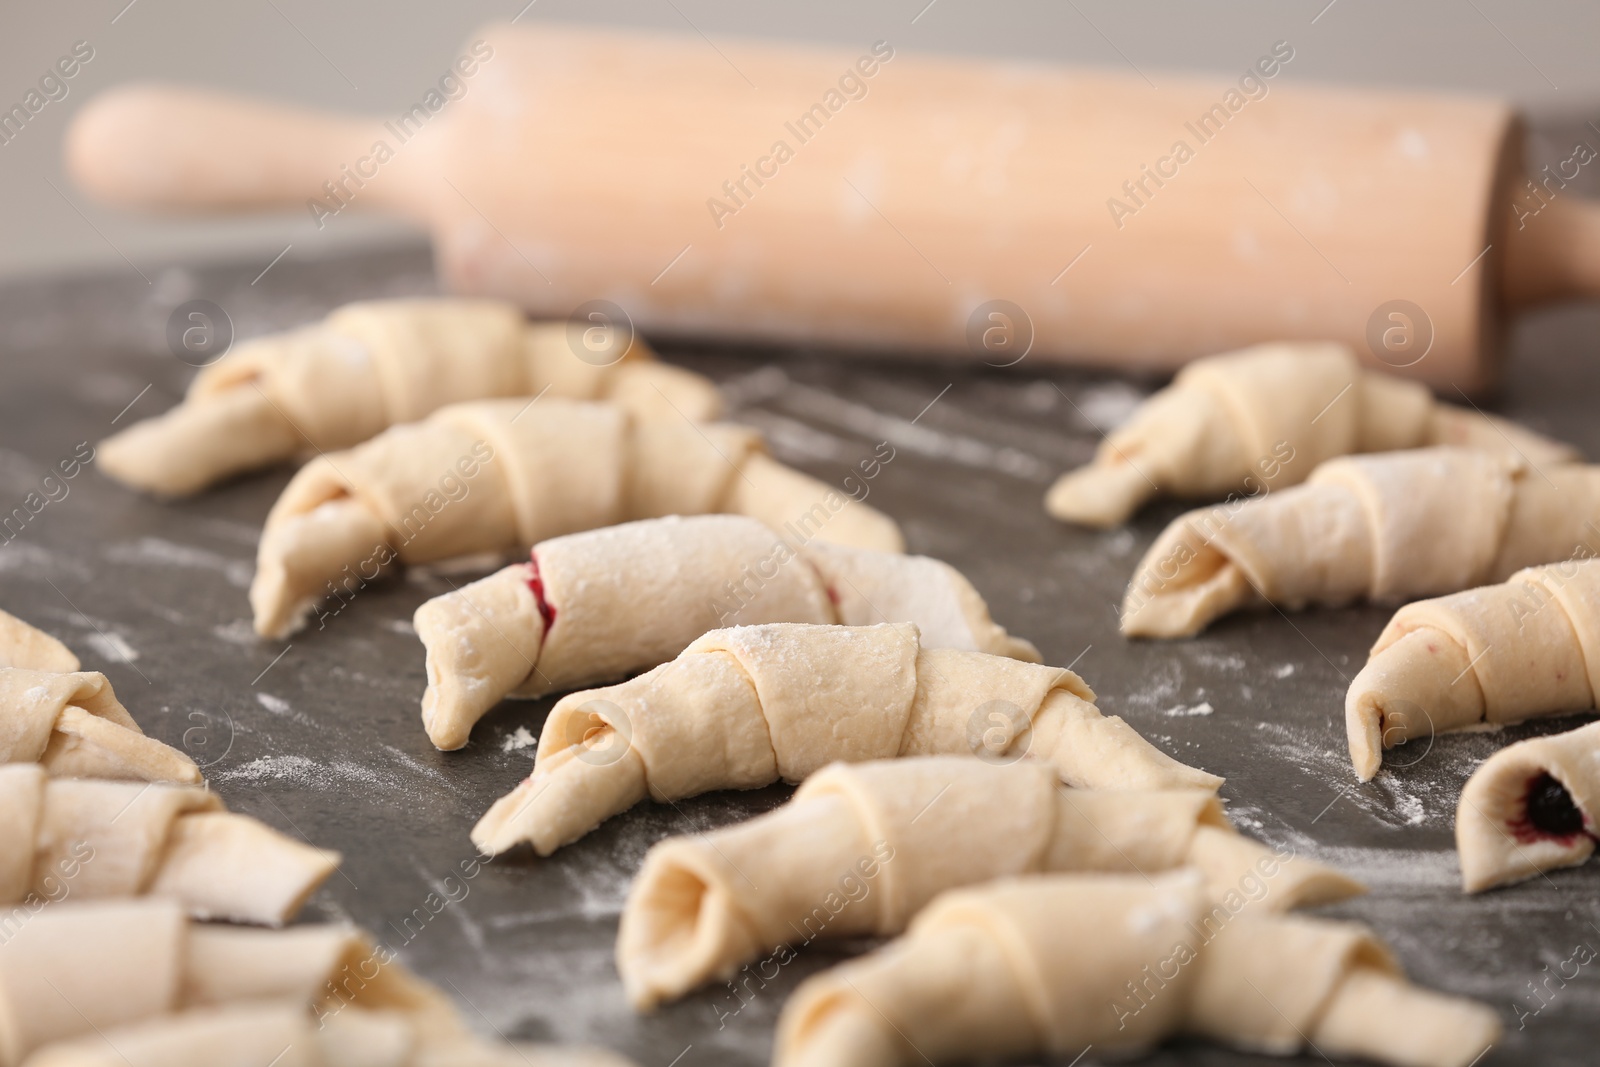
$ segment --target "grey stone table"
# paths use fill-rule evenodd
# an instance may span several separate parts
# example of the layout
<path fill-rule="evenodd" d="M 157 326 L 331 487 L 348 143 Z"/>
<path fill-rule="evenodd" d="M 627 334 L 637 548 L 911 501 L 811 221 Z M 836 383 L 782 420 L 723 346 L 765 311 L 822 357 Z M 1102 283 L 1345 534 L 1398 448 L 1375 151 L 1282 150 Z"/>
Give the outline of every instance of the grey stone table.
<path fill-rule="evenodd" d="M 766 1063 L 778 1009 L 799 980 L 865 945 L 807 949 L 749 1002 L 714 988 L 646 1019 L 627 1010 L 611 959 L 623 894 L 648 845 L 668 834 L 726 824 L 775 807 L 787 789 L 715 794 L 667 808 L 645 804 L 546 861 L 514 853 L 461 880 L 474 818 L 525 773 L 548 702 L 507 704 L 482 723 L 465 751 L 437 753 L 419 727 L 424 658 L 407 620 L 422 601 L 449 588 L 445 577 L 419 572 L 365 590 L 323 629 L 269 644 L 251 636 L 245 595 L 259 526 L 288 472 L 246 478 L 193 501 L 163 507 L 109 482 L 90 464 L 0 548 L 0 605 L 62 637 L 92 669 L 105 671 L 148 731 L 191 752 L 230 806 L 345 855 L 344 867 L 312 901 L 309 916 L 359 922 L 455 996 L 485 1034 L 604 1043 L 651 1067 L 740 1067 Z M 1458 789 L 1476 763 L 1508 741 L 1576 725 L 1574 720 L 1440 738 L 1427 750 L 1402 751 L 1372 784 L 1356 784 L 1345 753 L 1341 694 L 1388 614 L 1374 608 L 1236 617 L 1189 643 L 1128 643 L 1117 634 L 1115 607 L 1132 565 L 1177 507 L 1155 507 L 1122 532 L 1065 529 L 1043 515 L 1039 499 L 1053 474 L 1090 456 L 1100 427 L 1121 418 L 1151 385 L 1025 363 L 1004 372 L 962 366 L 834 360 L 804 351 L 668 351 L 725 384 L 737 418 L 766 430 L 779 457 L 836 483 L 882 439 L 897 455 L 871 486 L 871 501 L 903 522 L 912 549 L 949 560 L 972 578 L 1004 625 L 1036 641 L 1050 663 L 1076 663 L 1109 713 L 1120 714 L 1172 755 L 1228 777 L 1223 793 L 1245 831 L 1337 865 L 1371 885 L 1371 895 L 1330 911 L 1375 925 L 1422 984 L 1484 999 L 1503 1013 L 1509 1037 L 1484 1063 L 1595 1063 L 1600 964 L 1533 992 L 1580 945 L 1600 947 L 1600 865 L 1470 899 L 1459 894 L 1451 825 Z M 261 264 L 111 276 L 0 288 L 0 514 L 20 504 L 61 457 L 175 401 L 193 371 L 168 353 L 163 328 L 173 306 L 195 296 L 225 306 L 243 336 L 299 324 L 350 298 L 431 292 L 427 252 L 413 249 L 329 262 L 283 261 L 253 285 Z M 1599 454 L 1597 316 L 1576 313 L 1533 320 L 1519 333 L 1504 411 Z M 1145 1062 L 1165 1065 L 1267 1062 L 1198 1043 L 1173 1043 Z"/>

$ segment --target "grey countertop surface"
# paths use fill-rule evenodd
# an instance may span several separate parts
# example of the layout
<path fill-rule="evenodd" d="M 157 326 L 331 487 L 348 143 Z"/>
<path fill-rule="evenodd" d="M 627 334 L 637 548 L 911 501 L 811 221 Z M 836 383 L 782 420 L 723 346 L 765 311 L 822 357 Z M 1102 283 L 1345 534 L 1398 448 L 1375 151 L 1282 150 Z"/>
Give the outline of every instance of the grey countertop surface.
<path fill-rule="evenodd" d="M 146 730 L 191 752 L 229 806 L 345 855 L 344 867 L 310 902 L 308 918 L 348 918 L 370 929 L 419 972 L 452 992 L 485 1035 L 598 1043 L 634 1056 L 643 1067 L 743 1067 L 767 1062 L 776 1015 L 798 980 L 866 946 L 809 947 L 748 1004 L 715 987 L 647 1018 L 629 1012 L 612 963 L 614 933 L 628 883 L 648 846 L 666 835 L 739 821 L 783 802 L 787 788 L 707 795 L 668 808 L 647 803 L 545 861 L 515 852 L 462 879 L 474 818 L 526 773 L 548 701 L 506 704 L 485 720 L 462 752 L 435 752 L 419 725 L 424 659 L 408 620 L 421 601 L 449 589 L 444 577 L 418 572 L 368 588 L 323 629 L 268 643 L 252 636 L 245 596 L 259 528 L 288 471 L 247 478 L 191 501 L 162 506 L 112 483 L 90 465 L 0 550 L 0 606 L 62 637 L 92 670 L 104 670 Z M 1477 762 L 1512 740 L 1576 726 L 1574 718 L 1446 737 L 1398 752 L 1373 783 L 1354 780 L 1342 724 L 1342 693 L 1389 614 L 1382 608 L 1236 616 L 1192 642 L 1130 643 L 1117 635 L 1115 607 L 1134 563 L 1178 506 L 1154 506 L 1126 530 L 1104 533 L 1063 528 L 1044 515 L 1039 500 L 1054 473 L 1087 459 L 1099 435 L 1155 384 L 1029 363 L 999 372 L 980 367 L 844 361 L 809 352 L 678 349 L 667 354 L 724 382 L 737 418 L 766 430 L 778 457 L 836 482 L 881 439 L 898 453 L 873 484 L 870 501 L 902 521 L 912 550 L 945 558 L 969 575 L 1006 627 L 1037 642 L 1049 663 L 1076 663 L 1108 713 L 1121 715 L 1173 756 L 1226 776 L 1229 810 L 1244 832 L 1336 865 L 1368 883 L 1371 895 L 1326 911 L 1371 923 L 1421 984 L 1483 999 L 1503 1014 L 1508 1037 L 1483 1063 L 1593 1064 L 1600 967 L 1536 996 L 1532 987 L 1583 944 L 1600 948 L 1600 867 L 1592 865 L 1470 899 L 1459 893 L 1452 829 L 1458 789 Z M 227 308 L 241 336 L 298 325 L 351 298 L 432 292 L 427 251 L 414 248 L 321 262 L 282 264 L 252 285 L 259 266 L 221 266 L 21 284 L 0 289 L 0 513 L 18 506 L 57 460 L 175 402 L 192 373 L 165 345 L 166 316 L 183 299 L 206 297 Z M 1518 330 L 1508 388 L 1497 408 L 1600 456 L 1595 312 L 1567 312 L 1533 318 Z M 1180 1041 L 1146 1059 L 1149 1064 L 1256 1064 L 1268 1059 Z"/>

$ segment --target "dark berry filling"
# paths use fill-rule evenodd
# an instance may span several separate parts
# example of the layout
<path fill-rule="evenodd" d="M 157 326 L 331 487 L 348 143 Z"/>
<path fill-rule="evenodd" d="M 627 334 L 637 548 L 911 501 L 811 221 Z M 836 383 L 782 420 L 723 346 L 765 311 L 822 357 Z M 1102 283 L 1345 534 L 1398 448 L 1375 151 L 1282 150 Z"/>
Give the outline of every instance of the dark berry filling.
<path fill-rule="evenodd" d="M 531 554 L 528 585 L 535 599 L 536 607 L 543 622 L 546 634 L 551 629 L 557 613 L 555 608 L 548 602 L 537 556 Z"/>
<path fill-rule="evenodd" d="M 1548 773 L 1542 773 L 1529 784 L 1526 802 L 1526 821 L 1533 829 L 1543 835 L 1555 837 L 1568 837 L 1584 831 L 1584 818 L 1565 787 Z"/>

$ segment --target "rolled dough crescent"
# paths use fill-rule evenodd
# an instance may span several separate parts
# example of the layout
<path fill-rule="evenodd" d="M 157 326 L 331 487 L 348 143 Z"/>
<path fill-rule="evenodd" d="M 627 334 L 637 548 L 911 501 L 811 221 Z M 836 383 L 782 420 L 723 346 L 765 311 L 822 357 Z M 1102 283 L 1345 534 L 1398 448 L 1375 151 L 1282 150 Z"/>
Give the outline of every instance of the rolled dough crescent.
<path fill-rule="evenodd" d="M 528 840 L 542 856 L 583 836 L 602 821 L 648 797 L 667 801 L 715 789 L 759 787 L 780 780 L 799 782 L 826 764 L 919 755 L 962 754 L 1003 762 L 1026 758 L 1047 762 L 1068 785 L 1108 789 L 1217 788 L 1222 779 L 1177 762 L 1151 745 L 1119 718 L 1100 715 L 1087 684 L 1070 671 L 975 652 L 922 648 L 914 623 L 855 627 L 780 623 L 711 631 L 676 659 L 620 685 L 570 694 L 557 703 L 544 724 L 533 775 L 495 803 L 473 830 L 473 842 L 492 855 Z"/>
<path fill-rule="evenodd" d="M 1214 794 L 1204 789 L 1107 792 L 1064 788 L 1048 766 L 1033 761 L 996 765 L 960 756 L 925 756 L 827 767 L 807 779 L 787 805 L 748 822 L 711 832 L 667 839 L 651 848 L 628 896 L 617 938 L 617 966 L 635 1009 L 647 1010 L 714 978 L 731 979 L 740 965 L 772 953 L 779 958 L 816 939 L 896 935 L 933 897 L 948 890 L 1024 873 L 1095 871 L 1148 874 L 1191 865 L 1203 872 L 1213 899 L 1262 886 L 1259 906 L 1275 911 L 1338 900 L 1364 891 L 1358 883 L 1312 861 L 1283 855 L 1235 833 Z"/>
<path fill-rule="evenodd" d="M 115 696 L 104 674 L 78 671 L 79 659 L 55 638 L 9 614 L 0 611 L 0 763 L 38 763 L 52 776 L 109 778 L 192 784 L 202 780 L 198 768 L 188 756 L 153 738 L 147 737 Z"/>
<path fill-rule="evenodd" d="M 321 455 L 298 472 L 270 511 L 259 547 L 257 572 L 250 591 L 256 631 L 264 636 L 284 636 L 304 623 L 305 615 L 324 598 L 352 595 L 394 562 L 412 564 L 524 548 L 556 536 L 641 518 L 725 512 L 751 516 L 777 529 L 792 523 L 827 541 L 894 552 L 904 548 L 897 524 L 875 509 L 767 457 L 756 431 L 725 424 L 698 424 L 685 419 L 641 419 L 617 405 L 545 398 L 464 403 L 441 408 L 423 421 L 394 426 L 351 451 Z"/>
<path fill-rule="evenodd" d="M 460 748 L 481 716 L 507 696 L 530 697 L 624 677 L 672 659 L 703 633 L 720 627 L 775 622 L 867 624 L 888 621 L 917 622 L 925 645 L 988 652 L 1038 662 L 1038 650 L 994 623 L 981 596 L 958 571 L 939 560 L 797 539 L 745 516 L 709 515 L 650 519 L 559 537 L 534 545 L 530 563 L 517 564 L 429 601 L 417 610 L 413 624 L 426 649 L 428 686 L 422 701 L 422 718 L 431 740 L 442 749 Z"/>
<path fill-rule="evenodd" d="M 303 902 L 337 867 L 339 855 L 299 843 L 249 817 L 227 812 L 217 796 L 201 788 L 76 779 L 48 779 L 42 766 L 15 764 L 0 766 L 0 907 L 35 901 L 79 900 L 146 895 L 176 898 L 192 917 L 280 925 L 293 917 Z"/>
<path fill-rule="evenodd" d="M 1406 1067 L 1469 1067 L 1500 1035 L 1497 1013 L 1475 1002 L 1425 991 L 1407 982 L 1387 949 L 1363 926 L 1242 910 L 1234 913 L 1210 901 L 1197 871 L 1142 878 L 1110 875 L 1052 875 L 1015 878 L 946 893 L 918 914 L 906 935 L 872 954 L 813 976 L 786 1003 L 779 1022 L 774 1067 L 881 1067 L 1053 1054 L 1069 1059 L 1092 1045 L 1097 1056 L 1140 1052 L 1181 1033 L 1256 1051 L 1288 1055 L 1310 1045 L 1326 1056 L 1357 1056 Z"/>
<path fill-rule="evenodd" d="M 301 926 L 275 931 L 186 923 L 177 901 L 144 900 L 98 903 L 66 902 L 31 912 L 12 912 L 0 945 L 0 1067 L 46 1064 L 56 1067 L 259 1067 L 266 1064 L 338 1067 L 626 1067 L 627 1061 L 597 1051 L 486 1044 L 471 1036 L 448 997 L 404 968 L 390 951 L 349 926 Z"/>
<path fill-rule="evenodd" d="M 249 340 L 201 369 L 181 404 L 160 416 L 144 420 L 100 443 L 99 466 L 119 481 L 161 496 L 189 495 L 230 476 L 289 459 L 302 452 L 349 449 L 392 425 L 421 419 L 444 405 L 465 401 L 540 394 L 579 400 L 613 400 L 645 417 L 714 419 L 721 405 L 715 385 L 697 374 L 659 362 L 637 336 L 622 355 L 582 358 L 570 347 L 567 322 L 527 324 L 514 304 L 459 299 L 410 299 L 353 303 L 337 309 L 321 322 L 286 333 Z"/>
<path fill-rule="evenodd" d="M 1179 372 L 1172 384 L 1144 401 L 1127 424 L 1110 431 L 1091 464 L 1060 477 L 1046 497 L 1046 510 L 1059 520 L 1092 526 L 1120 526 L 1147 500 L 1166 495 L 1203 499 L 1286 488 L 1304 481 L 1318 464 L 1338 456 L 1440 445 L 1470 446 L 1538 467 L 1578 459 L 1576 450 L 1496 417 L 1436 402 L 1423 385 L 1361 367 L 1348 347 L 1328 343 L 1283 343 L 1262 345 L 1193 362 Z"/>
<path fill-rule="evenodd" d="M 291 1002 L 255 1001 L 176 1012 L 46 1047 L 29 1059 L 27 1067 L 632 1067 L 631 1061 L 599 1049 L 529 1044 L 492 1044 L 468 1036 L 422 1042 L 405 1015 L 387 1011 L 348 1011 L 320 1019 L 303 1005 Z"/>
<path fill-rule="evenodd" d="M 1375 642 L 1369 660 L 1350 685 L 1344 702 L 1348 740 L 1355 771 L 1365 781 L 1377 773 L 1385 748 L 1484 722 L 1505 723 L 1596 706 L 1600 681 L 1600 559 L 1586 559 L 1521 570 L 1506 582 L 1407 605 L 1398 610 Z"/>
<path fill-rule="evenodd" d="M 1122 630 L 1130 636 L 1173 637 L 1194 635 L 1219 616 L 1244 607 L 1267 604 L 1294 611 L 1309 604 L 1338 605 L 1361 599 L 1395 601 L 1447 593 L 1502 580 L 1521 568 L 1600 552 L 1600 466 L 1552 465 L 1536 469 L 1479 450 L 1442 447 L 1336 459 L 1319 466 L 1306 484 L 1244 502 L 1197 510 L 1175 520 L 1156 540 L 1133 575 L 1123 606 Z"/>

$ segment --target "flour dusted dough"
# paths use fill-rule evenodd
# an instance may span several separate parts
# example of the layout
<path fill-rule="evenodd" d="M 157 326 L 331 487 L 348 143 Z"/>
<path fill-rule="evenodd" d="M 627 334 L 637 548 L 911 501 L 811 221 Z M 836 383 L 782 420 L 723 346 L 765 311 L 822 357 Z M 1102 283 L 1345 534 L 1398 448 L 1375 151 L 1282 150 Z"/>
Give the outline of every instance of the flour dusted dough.
<path fill-rule="evenodd" d="M 300 1004 L 265 1001 L 195 1009 L 155 1017 L 107 1032 L 50 1045 L 28 1061 L 28 1067 L 349 1067 L 632 1067 L 629 1060 L 597 1049 L 523 1044 L 492 1044 L 469 1037 L 420 1042 L 410 1021 L 402 1014 L 386 1011 L 341 1012 L 322 1021 Z"/>
<path fill-rule="evenodd" d="M 1361 892 L 1360 885 L 1317 863 L 1283 856 L 1234 832 L 1214 794 L 1204 789 L 1109 792 L 1063 788 L 1049 767 L 1031 761 L 998 765 L 955 755 L 830 765 L 806 780 L 788 805 L 748 822 L 708 833 L 671 838 L 652 847 L 629 893 L 618 934 L 617 965 L 630 999 L 642 1011 L 715 978 L 729 979 L 740 965 L 772 952 L 780 958 L 815 939 L 895 935 L 934 897 L 947 890 L 1023 873 L 1081 871 L 1153 873 L 1188 865 L 1203 871 L 1213 899 L 1259 890 L 1258 905 L 1275 911 L 1336 900 Z"/>
<path fill-rule="evenodd" d="M 189 757 L 157 740 L 145 736 L 131 716 L 117 700 L 104 674 L 78 671 L 78 659 L 56 639 L 4 612 L 0 612 L 0 763 L 40 763 L 50 775 L 65 777 L 96 777 L 184 783 L 199 783 L 200 771 Z"/>
<path fill-rule="evenodd" d="M 914 623 L 855 627 L 780 623 L 712 631 L 697 640 L 678 658 L 621 685 L 569 694 L 554 706 L 543 728 L 533 775 L 493 805 L 473 830 L 473 842 L 492 855 L 528 840 L 542 856 L 585 835 L 599 823 L 645 799 L 671 800 L 715 789 L 757 788 L 781 780 L 799 782 L 828 763 L 950 753 L 1001 761 L 1027 758 L 1047 761 L 1068 785 L 1110 789 L 1217 788 L 1222 779 L 1179 763 L 1152 746 L 1119 718 L 1100 715 L 1087 684 L 1069 670 L 968 651 L 921 648 Z"/>
<path fill-rule="evenodd" d="M 625 1061 L 555 1052 L 548 1057 L 532 1046 L 485 1046 L 472 1038 L 447 997 L 408 972 L 387 949 L 350 926 L 299 926 L 275 932 L 188 923 L 174 901 L 140 900 L 55 905 L 28 915 L 14 913 L 0 948 L 0 1067 L 46 1064 L 55 1067 L 215 1067 L 219 1064 L 400 1067 L 530 1064 L 534 1067 L 615 1067 Z"/>
<path fill-rule="evenodd" d="M 1193 635 L 1223 613 L 1267 602 L 1291 610 L 1310 604 L 1338 605 L 1362 598 L 1391 601 L 1446 593 L 1505 578 L 1520 568 L 1600 552 L 1600 466 L 1550 464 L 1537 468 L 1475 449 L 1441 447 L 1331 460 L 1318 468 L 1306 484 L 1239 504 L 1200 509 L 1176 519 L 1152 545 L 1133 576 L 1123 605 L 1122 628 L 1130 636 L 1169 637 Z"/>
<path fill-rule="evenodd" d="M 37 671 L 57 673 L 78 672 L 80 665 L 78 658 L 56 638 L 5 612 L 0 610 L 0 668 L 20 668 Z"/>
<path fill-rule="evenodd" d="M 1510 723 L 1537 716 L 1595 708 L 1600 684 L 1600 559 L 1587 559 L 1522 570 L 1503 583 L 1403 606 L 1380 634 L 1367 663 L 1348 688 L 1345 705 L 1348 741 L 1356 773 L 1365 781 L 1377 773 L 1384 749 L 1406 741 L 1485 722 Z"/>
<path fill-rule="evenodd" d="M 1495 753 L 1470 775 L 1458 804 L 1455 827 L 1464 891 L 1473 892 L 1520 881 L 1549 870 L 1583 864 L 1594 852 L 1600 803 L 1600 722 L 1574 730 L 1516 743 Z"/>
<path fill-rule="evenodd" d="M 1225 908 L 1211 901 L 1195 871 L 1141 878 L 1111 875 L 1060 875 L 1017 878 L 944 894 L 915 917 L 907 935 L 876 952 L 816 975 L 801 985 L 779 1017 L 775 1067 L 888 1067 L 1053 1055 L 1065 1062 L 1092 1044 L 1096 1057 L 1139 1052 L 1179 1034 L 1207 1037 L 1236 1047 L 1281 1055 L 1312 1047 L 1326 1057 L 1360 1057 L 1405 1067 L 1469 1067 L 1500 1035 L 1497 1014 L 1485 1005 L 1416 988 L 1407 981 L 1387 949 L 1364 926 Z"/>
<path fill-rule="evenodd" d="M 1061 477 L 1046 496 L 1046 509 L 1057 519 L 1092 526 L 1122 525 L 1145 502 L 1160 495 L 1218 499 L 1230 493 L 1282 488 L 1302 482 L 1319 463 L 1337 456 L 1439 445 L 1460 445 L 1485 449 L 1536 466 L 1577 459 L 1576 451 L 1504 420 L 1436 402 L 1423 385 L 1362 368 L 1347 347 L 1326 342 L 1263 345 L 1194 362 L 1181 371 L 1170 386 L 1149 397 L 1126 425 L 1109 433 L 1091 464 Z"/>
<path fill-rule="evenodd" d="M 530 546 L 555 536 L 646 517 L 724 512 L 748 515 L 779 529 L 792 524 L 827 541 L 896 552 L 904 546 L 896 523 L 863 503 L 769 458 L 756 432 L 726 424 L 696 424 L 684 419 L 642 420 L 617 405 L 543 398 L 470 402 L 443 408 L 422 422 L 395 426 L 353 450 L 319 457 L 298 472 L 269 513 L 258 551 L 258 568 L 250 593 L 257 633 L 279 637 L 295 630 L 318 600 L 336 595 L 335 582 L 349 596 L 390 562 L 421 563 Z"/>
<path fill-rule="evenodd" d="M 430 739 L 441 749 L 460 748 L 478 719 L 508 695 L 530 697 L 623 677 L 673 658 L 703 633 L 718 627 L 776 622 L 865 624 L 886 621 L 917 622 L 925 646 L 983 651 L 1038 662 L 1038 651 L 994 623 L 982 598 L 960 572 L 937 559 L 806 541 L 744 516 L 710 515 L 651 519 L 559 537 L 534 546 L 530 563 L 520 563 L 427 602 L 415 612 L 414 627 L 426 648 L 428 684 L 421 711 Z"/>
<path fill-rule="evenodd" d="M 621 359 L 602 366 L 579 358 L 570 347 L 566 322 L 527 324 L 513 305 L 489 301 L 413 299 L 352 303 L 333 312 L 326 320 L 294 331 L 248 341 L 200 371 L 183 402 L 165 414 L 139 423 L 100 443 L 98 466 L 126 484 L 167 497 L 191 494 L 229 476 L 275 463 L 312 449 L 321 452 L 349 448 L 393 425 L 423 418 L 441 406 L 461 401 L 540 394 L 575 399 L 612 399 L 646 417 L 713 419 L 721 407 L 716 387 L 697 374 L 657 362 L 646 345 L 636 337 Z"/>
<path fill-rule="evenodd" d="M 278 925 L 292 918 L 306 898 L 337 868 L 339 854 L 306 846 L 246 816 L 227 812 L 216 795 L 199 788 L 77 779 L 48 779 L 42 767 L 14 763 L 0 768 L 0 908 L 21 903 L 26 899 L 52 901 L 147 895 L 177 898 L 193 917 Z"/>

